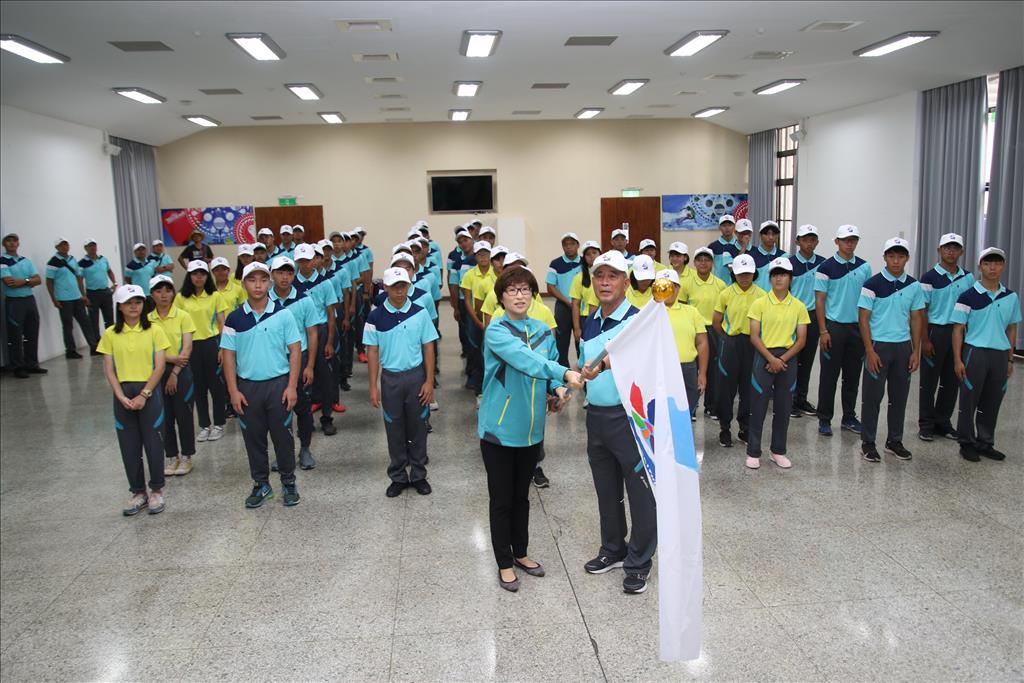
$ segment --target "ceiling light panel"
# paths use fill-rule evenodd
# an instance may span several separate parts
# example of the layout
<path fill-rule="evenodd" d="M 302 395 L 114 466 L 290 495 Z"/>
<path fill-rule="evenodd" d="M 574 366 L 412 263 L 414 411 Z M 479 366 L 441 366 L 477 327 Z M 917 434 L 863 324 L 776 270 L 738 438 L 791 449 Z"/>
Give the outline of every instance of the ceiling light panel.
<path fill-rule="evenodd" d="M 722 106 L 718 106 L 714 107 L 708 107 L 692 114 L 693 118 L 710 118 L 726 111 L 730 108 Z"/>
<path fill-rule="evenodd" d="M 465 121 L 469 119 L 472 110 L 464 109 L 453 109 L 448 112 L 449 119 L 453 121 Z"/>
<path fill-rule="evenodd" d="M 292 84 L 285 84 L 285 87 L 293 93 L 298 98 L 305 101 L 312 101 L 321 99 L 324 94 L 315 87 L 312 83 L 294 83 Z"/>
<path fill-rule="evenodd" d="M 621 81 L 611 88 L 608 92 L 613 95 L 625 96 L 632 94 L 641 88 L 649 82 L 649 79 L 626 79 Z"/>
<path fill-rule="evenodd" d="M 865 57 L 876 57 L 886 55 L 891 53 L 931 39 L 939 35 L 939 31 L 914 31 L 900 34 L 857 50 L 852 53 L 856 56 Z"/>
<path fill-rule="evenodd" d="M 286 57 L 286 53 L 265 33 L 226 33 L 226 37 L 257 61 L 277 61 Z"/>
<path fill-rule="evenodd" d="M 692 32 L 664 50 L 665 55 L 677 57 L 688 57 L 694 55 L 726 36 L 730 32 L 727 30 L 699 30 Z"/>
<path fill-rule="evenodd" d="M 127 98 L 143 104 L 157 104 L 166 102 L 166 98 L 151 91 L 136 87 L 120 87 L 116 88 L 111 88 L 113 92 Z"/>
<path fill-rule="evenodd" d="M 392 24 L 391 20 L 383 19 L 352 19 L 348 20 L 336 20 L 336 26 L 340 32 L 388 32 L 392 31 Z"/>
<path fill-rule="evenodd" d="M 202 127 L 216 127 L 220 125 L 220 122 L 206 115 L 184 115 L 182 118 Z"/>
<path fill-rule="evenodd" d="M 618 36 L 572 36 L 565 41 L 564 46 L 609 46 L 614 43 Z"/>
<path fill-rule="evenodd" d="M 598 107 L 586 107 L 577 112 L 574 116 L 578 119 L 590 119 L 594 118 L 602 113 L 605 109 Z"/>
<path fill-rule="evenodd" d="M 475 97 L 483 83 L 479 81 L 456 81 L 453 85 L 453 92 L 456 96 L 463 97 Z"/>
<path fill-rule="evenodd" d="M 459 52 L 464 56 L 474 58 L 483 58 L 491 56 L 495 51 L 502 35 L 502 32 L 498 30 L 467 30 L 463 32 Z"/>
<path fill-rule="evenodd" d="M 49 48 L 14 34 L 1 34 L 0 39 L 0 48 L 34 62 L 41 64 L 60 64 L 69 62 L 70 58 Z"/>
<path fill-rule="evenodd" d="M 338 112 L 318 112 L 318 116 L 324 121 L 329 124 L 339 124 L 344 123 L 344 117 Z"/>
<path fill-rule="evenodd" d="M 753 93 L 760 95 L 772 95 L 780 93 L 798 86 L 804 83 L 806 79 L 782 79 L 754 89 Z"/>
<path fill-rule="evenodd" d="M 172 48 L 159 41 L 108 41 L 108 44 L 124 52 L 152 52 L 173 51 Z"/>

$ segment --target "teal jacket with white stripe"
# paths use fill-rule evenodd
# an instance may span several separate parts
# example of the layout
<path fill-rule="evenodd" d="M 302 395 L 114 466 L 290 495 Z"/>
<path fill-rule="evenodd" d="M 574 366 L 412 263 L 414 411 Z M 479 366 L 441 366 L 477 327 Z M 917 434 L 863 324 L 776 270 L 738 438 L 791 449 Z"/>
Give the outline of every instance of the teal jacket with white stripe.
<path fill-rule="evenodd" d="M 478 415 L 478 432 L 480 439 L 503 446 L 524 447 L 540 443 L 544 438 L 547 395 L 562 385 L 567 368 L 557 364 L 558 352 L 551 329 L 545 324 L 535 319 L 512 320 L 503 315 L 494 319 L 487 328 L 484 338 L 485 369 L 483 387 L 483 396 Z"/>

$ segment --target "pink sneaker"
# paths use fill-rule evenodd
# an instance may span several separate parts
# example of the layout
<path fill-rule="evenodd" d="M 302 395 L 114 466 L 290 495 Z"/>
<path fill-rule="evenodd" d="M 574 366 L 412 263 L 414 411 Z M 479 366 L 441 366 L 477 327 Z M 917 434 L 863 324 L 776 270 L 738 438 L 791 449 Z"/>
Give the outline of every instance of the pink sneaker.
<path fill-rule="evenodd" d="M 775 464 L 781 468 L 786 469 L 791 468 L 792 464 L 790 460 L 784 455 L 777 454 L 771 453 L 770 457 Z"/>
<path fill-rule="evenodd" d="M 745 464 L 747 468 L 752 469 L 760 469 L 760 459 L 752 456 L 747 456 Z"/>

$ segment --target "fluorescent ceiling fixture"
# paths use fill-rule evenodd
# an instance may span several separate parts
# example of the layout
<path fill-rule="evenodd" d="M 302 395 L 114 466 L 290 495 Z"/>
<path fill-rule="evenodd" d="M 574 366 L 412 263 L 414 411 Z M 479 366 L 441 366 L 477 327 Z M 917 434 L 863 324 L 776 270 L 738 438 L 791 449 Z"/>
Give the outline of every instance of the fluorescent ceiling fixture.
<path fill-rule="evenodd" d="M 166 98 L 145 89 L 133 87 L 112 88 L 115 93 L 143 104 L 156 104 L 166 102 Z"/>
<path fill-rule="evenodd" d="M 284 58 L 286 54 L 266 33 L 226 33 L 226 37 L 247 53 L 253 58 L 259 61 L 276 61 Z"/>
<path fill-rule="evenodd" d="M 339 124 L 344 123 L 344 118 L 340 113 L 336 112 L 319 112 L 318 114 L 326 123 L 333 124 Z"/>
<path fill-rule="evenodd" d="M 608 91 L 610 94 L 623 96 L 632 94 L 649 82 L 649 79 L 627 79 L 619 82 Z"/>
<path fill-rule="evenodd" d="M 291 84 L 285 84 L 285 87 L 291 91 L 296 96 L 300 99 L 306 101 L 312 101 L 321 99 L 322 94 L 313 84 L 307 83 L 295 83 Z"/>
<path fill-rule="evenodd" d="M 806 79 L 783 79 L 754 89 L 753 93 L 760 95 L 774 95 L 798 86 L 804 83 Z"/>
<path fill-rule="evenodd" d="M 475 81 L 458 81 L 454 83 L 453 90 L 455 94 L 460 97 L 472 97 L 476 95 L 483 82 Z"/>
<path fill-rule="evenodd" d="M 449 119 L 453 121 L 465 121 L 469 119 L 472 110 L 462 109 L 453 109 L 449 111 Z"/>
<path fill-rule="evenodd" d="M 728 34 L 729 30 L 699 30 L 694 31 L 664 50 L 664 54 L 676 57 L 686 57 L 691 56 L 704 49 Z"/>
<path fill-rule="evenodd" d="M 719 106 L 712 107 L 706 108 L 692 114 L 693 118 L 709 118 L 729 110 L 729 107 Z"/>
<path fill-rule="evenodd" d="M 460 54 L 469 57 L 488 57 L 492 55 L 502 35 L 502 31 L 494 30 L 467 30 L 463 32 L 460 48 Z"/>
<path fill-rule="evenodd" d="M 57 64 L 69 62 L 70 58 L 47 48 L 39 44 L 16 35 L 3 33 L 0 37 L 0 48 L 40 64 Z"/>
<path fill-rule="evenodd" d="M 204 127 L 216 127 L 220 125 L 220 122 L 205 115 L 186 115 L 181 117 L 197 125 Z"/>
<path fill-rule="evenodd" d="M 939 35 L 939 31 L 915 31 L 913 32 L 906 32 L 871 45 L 859 49 L 853 52 L 854 56 L 867 57 L 873 57 L 882 56 L 901 49 L 926 41 Z"/>
<path fill-rule="evenodd" d="M 604 110 L 603 108 L 593 107 L 588 107 L 583 109 L 582 109 L 573 116 L 578 119 L 591 119 L 601 114 Z"/>

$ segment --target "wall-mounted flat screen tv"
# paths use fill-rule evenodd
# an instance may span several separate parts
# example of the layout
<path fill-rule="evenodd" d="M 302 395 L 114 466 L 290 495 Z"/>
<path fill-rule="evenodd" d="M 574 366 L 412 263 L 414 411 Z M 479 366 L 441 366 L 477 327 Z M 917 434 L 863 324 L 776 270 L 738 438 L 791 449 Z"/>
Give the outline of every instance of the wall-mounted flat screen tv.
<path fill-rule="evenodd" d="M 490 175 L 437 175 L 430 178 L 431 213 L 462 213 L 487 212 L 495 210 L 494 193 L 494 177 Z"/>

